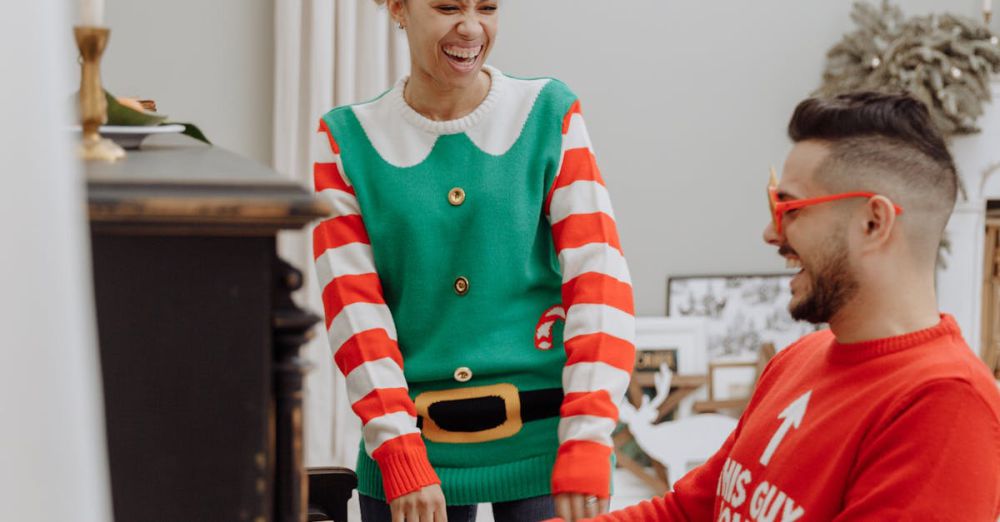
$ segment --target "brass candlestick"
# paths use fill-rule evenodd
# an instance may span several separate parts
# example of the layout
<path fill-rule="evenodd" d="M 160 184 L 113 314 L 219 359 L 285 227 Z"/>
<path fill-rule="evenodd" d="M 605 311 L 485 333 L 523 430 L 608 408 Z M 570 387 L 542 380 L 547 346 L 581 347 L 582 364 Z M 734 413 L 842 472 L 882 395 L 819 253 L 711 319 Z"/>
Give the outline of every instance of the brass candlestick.
<path fill-rule="evenodd" d="M 110 32 L 109 28 L 88 26 L 78 26 L 74 28 L 75 36 L 82 60 L 81 67 L 81 81 L 79 97 L 80 116 L 82 129 L 82 139 L 79 148 L 79 156 L 85 160 L 99 160 L 112 162 L 125 157 L 124 149 L 112 141 L 100 136 L 99 127 L 107 121 L 107 103 L 100 76 L 100 60 L 106 46 Z"/>

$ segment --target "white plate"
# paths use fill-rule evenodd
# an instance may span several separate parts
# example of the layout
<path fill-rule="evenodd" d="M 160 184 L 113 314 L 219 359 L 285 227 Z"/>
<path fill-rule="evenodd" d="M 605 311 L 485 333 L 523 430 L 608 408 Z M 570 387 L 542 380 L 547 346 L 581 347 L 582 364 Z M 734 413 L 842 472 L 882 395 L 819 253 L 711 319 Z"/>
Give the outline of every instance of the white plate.
<path fill-rule="evenodd" d="M 170 124 L 166 125 L 146 126 L 123 126 L 105 125 L 98 128 L 101 135 L 110 139 L 126 149 L 137 149 L 145 138 L 153 134 L 159 134 L 180 133 L 184 131 L 185 127 L 179 124 Z M 73 127 L 75 132 L 80 132 L 81 129 L 78 125 Z"/>

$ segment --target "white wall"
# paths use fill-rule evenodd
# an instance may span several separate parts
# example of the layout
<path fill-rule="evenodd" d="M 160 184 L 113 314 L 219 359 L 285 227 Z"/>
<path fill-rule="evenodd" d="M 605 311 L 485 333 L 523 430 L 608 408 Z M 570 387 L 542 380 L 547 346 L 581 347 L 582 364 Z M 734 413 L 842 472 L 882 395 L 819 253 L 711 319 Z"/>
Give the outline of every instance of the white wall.
<path fill-rule="evenodd" d="M 215 144 L 264 163 L 270 163 L 274 83 L 273 2 L 269 0 L 108 0 L 107 5 L 107 22 L 112 31 L 103 69 L 105 88 L 117 95 L 155 99 L 159 111 L 169 115 L 172 120 L 196 123 Z"/>
<path fill-rule="evenodd" d="M 619 1 L 595 0 L 502 1 L 501 31 L 491 62 L 506 72 L 524 76 L 547 75 L 565 80 L 579 95 L 602 170 L 610 188 L 623 243 L 633 275 L 639 315 L 665 314 L 666 279 L 669 275 L 781 271 L 784 263 L 759 238 L 768 218 L 764 194 L 769 164 L 780 168 L 789 145 L 784 129 L 795 105 L 819 85 L 826 50 L 854 25 L 849 18 L 851 2 L 823 0 Z M 902 0 L 897 2 L 907 15 L 946 11 L 975 16 L 981 3 L 977 0 Z"/>
<path fill-rule="evenodd" d="M 5 80 L 0 88 L 0 111 L 6 124 L 0 128 L 3 188 L 0 192 L 0 220 L 5 230 L 0 255 L 0 333 L 0 515 L 2 521 L 35 522 L 49 521 L 100 522 L 111 520 L 102 399 L 90 280 L 89 240 L 83 179 L 79 165 L 72 156 L 64 87 L 68 82 L 65 65 L 73 63 L 65 3 L 61 0 L 35 0 L 8 7 L 0 18 L 0 61 L 6 70 Z"/>

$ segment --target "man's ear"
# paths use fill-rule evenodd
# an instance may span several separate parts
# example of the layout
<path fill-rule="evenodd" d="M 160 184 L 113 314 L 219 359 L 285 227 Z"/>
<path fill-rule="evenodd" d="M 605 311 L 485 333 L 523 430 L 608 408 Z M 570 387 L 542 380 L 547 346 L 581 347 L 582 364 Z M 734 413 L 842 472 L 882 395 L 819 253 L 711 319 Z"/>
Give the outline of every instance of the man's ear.
<path fill-rule="evenodd" d="M 863 222 L 865 243 L 873 245 L 881 245 L 888 241 L 892 231 L 896 225 L 896 220 L 897 216 L 894 205 L 887 197 L 881 195 L 877 195 L 870 198 L 866 203 L 864 207 L 864 224 Z"/>

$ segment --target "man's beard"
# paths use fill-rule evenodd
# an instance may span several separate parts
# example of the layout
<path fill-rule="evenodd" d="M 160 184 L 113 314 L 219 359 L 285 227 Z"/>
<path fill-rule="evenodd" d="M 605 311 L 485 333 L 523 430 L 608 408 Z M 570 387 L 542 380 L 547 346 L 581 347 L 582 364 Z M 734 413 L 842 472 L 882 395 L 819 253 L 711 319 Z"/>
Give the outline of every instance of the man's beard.
<path fill-rule="evenodd" d="M 857 281 L 849 267 L 846 243 L 841 235 L 838 241 L 829 242 L 836 248 L 831 248 L 825 258 L 825 262 L 815 270 L 809 270 L 808 275 L 810 279 L 809 294 L 797 303 L 792 304 L 789 309 L 791 316 L 797 320 L 802 320 L 815 324 L 827 323 L 857 292 L 858 285 Z"/>

